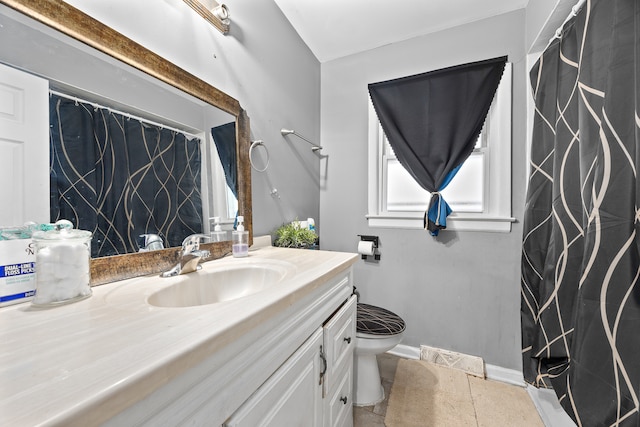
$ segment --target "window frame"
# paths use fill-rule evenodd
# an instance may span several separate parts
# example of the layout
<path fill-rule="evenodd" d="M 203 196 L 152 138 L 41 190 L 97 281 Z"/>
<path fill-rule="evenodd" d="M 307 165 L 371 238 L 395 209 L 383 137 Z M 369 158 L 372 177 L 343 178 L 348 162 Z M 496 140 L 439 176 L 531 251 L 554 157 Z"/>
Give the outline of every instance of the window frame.
<path fill-rule="evenodd" d="M 512 63 L 507 63 L 499 86 L 487 118 L 488 124 L 483 132 L 483 141 L 480 148 L 473 150 L 484 154 L 484 181 L 483 212 L 453 212 L 447 219 L 447 230 L 460 231 L 476 231 L 511 232 L 511 224 L 516 221 L 511 215 L 511 129 Z M 378 118 L 369 99 L 368 160 L 368 213 L 366 217 L 370 227 L 385 228 L 423 229 L 424 212 L 398 211 L 387 211 L 382 207 L 386 199 L 386 183 L 385 178 L 387 157 L 384 152 L 384 140 Z"/>

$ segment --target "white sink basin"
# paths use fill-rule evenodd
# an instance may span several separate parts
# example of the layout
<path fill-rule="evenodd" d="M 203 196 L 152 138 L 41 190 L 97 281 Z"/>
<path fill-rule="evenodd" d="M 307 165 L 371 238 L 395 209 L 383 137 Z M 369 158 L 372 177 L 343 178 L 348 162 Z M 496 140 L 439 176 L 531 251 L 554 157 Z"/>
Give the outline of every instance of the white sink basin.
<path fill-rule="evenodd" d="M 257 262 L 250 260 L 232 260 L 223 264 L 217 265 L 207 265 L 202 270 L 173 278 L 158 280 L 170 280 L 174 283 L 150 295 L 147 300 L 148 304 L 159 307 L 188 307 L 205 305 L 228 301 L 252 295 L 270 288 L 279 283 L 286 277 L 295 270 L 295 265 L 280 261 Z"/>

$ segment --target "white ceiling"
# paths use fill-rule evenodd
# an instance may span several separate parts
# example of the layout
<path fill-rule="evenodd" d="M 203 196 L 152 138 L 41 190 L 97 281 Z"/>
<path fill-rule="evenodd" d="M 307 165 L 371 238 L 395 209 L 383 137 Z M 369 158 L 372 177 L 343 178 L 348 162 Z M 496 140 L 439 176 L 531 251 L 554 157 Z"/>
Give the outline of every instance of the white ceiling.
<path fill-rule="evenodd" d="M 320 62 L 324 62 L 388 44 L 523 8 L 527 5 L 529 0 L 292 0 L 274 0 L 292 25 Z"/>

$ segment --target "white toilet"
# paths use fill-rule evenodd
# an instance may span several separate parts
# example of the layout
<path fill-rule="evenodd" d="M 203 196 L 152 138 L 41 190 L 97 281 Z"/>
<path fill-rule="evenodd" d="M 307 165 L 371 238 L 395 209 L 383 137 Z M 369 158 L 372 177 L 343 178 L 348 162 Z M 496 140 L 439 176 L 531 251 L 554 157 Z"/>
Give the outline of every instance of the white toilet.
<path fill-rule="evenodd" d="M 383 353 L 391 349 L 401 342 L 405 325 L 404 320 L 391 311 L 378 307 L 358 302 L 357 309 L 357 321 L 355 351 L 354 406 L 370 406 L 382 401 L 385 397 L 377 362 L 376 355 Z"/>

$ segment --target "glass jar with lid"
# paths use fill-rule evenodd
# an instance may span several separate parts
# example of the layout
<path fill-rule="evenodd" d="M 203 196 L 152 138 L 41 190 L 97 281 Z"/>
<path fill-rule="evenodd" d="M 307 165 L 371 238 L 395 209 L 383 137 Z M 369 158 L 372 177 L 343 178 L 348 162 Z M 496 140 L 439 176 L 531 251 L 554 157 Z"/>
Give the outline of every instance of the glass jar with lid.
<path fill-rule="evenodd" d="M 88 298 L 92 293 L 90 286 L 90 252 L 91 232 L 83 230 L 73 229 L 73 225 L 68 220 L 62 220 L 55 223 L 51 230 L 41 231 L 35 231 L 32 236 L 36 247 L 36 291 L 32 302 L 33 306 L 44 307 L 69 303 Z"/>

